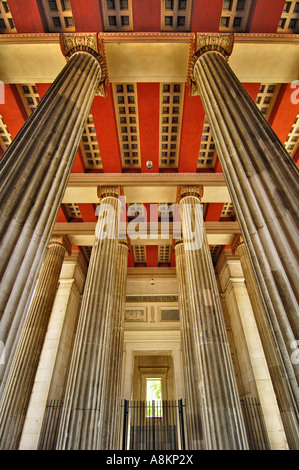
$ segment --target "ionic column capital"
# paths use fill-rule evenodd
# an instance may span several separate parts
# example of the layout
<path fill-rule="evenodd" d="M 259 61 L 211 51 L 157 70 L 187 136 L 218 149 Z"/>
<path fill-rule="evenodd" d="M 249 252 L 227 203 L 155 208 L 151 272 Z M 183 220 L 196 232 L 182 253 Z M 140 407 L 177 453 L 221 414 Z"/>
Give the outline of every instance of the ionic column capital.
<path fill-rule="evenodd" d="M 203 194 L 203 186 L 199 185 L 184 185 L 179 187 L 178 203 L 180 202 L 186 197 L 192 196 L 198 198 L 200 202 L 201 201 Z"/>
<path fill-rule="evenodd" d="M 234 33 L 195 33 L 194 47 L 193 56 L 190 63 L 190 72 L 189 76 L 191 85 L 191 95 L 194 96 L 199 94 L 199 93 L 195 77 L 194 76 L 194 68 L 197 61 L 202 55 L 208 52 L 220 52 L 226 60 L 231 54 L 233 49 L 234 39 Z"/>
<path fill-rule="evenodd" d="M 113 197 L 117 199 L 121 196 L 122 192 L 122 188 L 121 186 L 113 185 L 101 185 L 97 187 L 97 194 L 99 198 L 99 200 L 100 204 L 103 200 L 105 198 L 109 197 Z"/>
<path fill-rule="evenodd" d="M 178 261 L 178 260 L 181 256 L 185 254 L 184 240 L 181 238 L 179 239 L 174 240 L 172 245 L 176 260 Z M 178 265 L 177 268 L 178 270 Z"/>
<path fill-rule="evenodd" d="M 61 236 L 52 236 L 49 242 L 48 247 L 55 245 L 58 245 L 64 247 L 69 256 L 71 255 L 72 246 L 67 236 L 63 235 Z"/>
<path fill-rule="evenodd" d="M 96 95 L 107 96 L 107 85 L 108 77 L 104 57 L 103 47 L 98 34 L 96 33 L 60 33 L 60 41 L 61 51 L 68 61 L 72 55 L 78 52 L 84 52 L 88 53 L 94 57 L 98 62 L 100 66 L 101 70 L 101 76 Z"/>
<path fill-rule="evenodd" d="M 183 239 L 179 238 L 181 239 L 177 239 L 173 241 L 173 245 L 172 245 L 175 252 L 176 252 L 176 249 L 184 244 Z"/>
<path fill-rule="evenodd" d="M 194 55 L 198 58 L 206 52 L 212 51 L 216 51 L 222 53 L 226 57 L 230 56 L 232 52 L 233 48 L 234 40 L 234 33 L 196 33 L 195 40 L 195 53 Z"/>
<path fill-rule="evenodd" d="M 129 253 L 130 249 L 131 245 L 129 240 L 127 239 L 119 239 L 118 241 L 118 245 L 125 246 L 128 250 Z"/>

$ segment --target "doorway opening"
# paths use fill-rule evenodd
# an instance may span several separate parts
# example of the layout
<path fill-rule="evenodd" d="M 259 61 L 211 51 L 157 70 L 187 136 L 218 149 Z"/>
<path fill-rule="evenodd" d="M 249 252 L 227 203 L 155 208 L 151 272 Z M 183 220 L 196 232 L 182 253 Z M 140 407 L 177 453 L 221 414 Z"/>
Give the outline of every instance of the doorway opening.
<path fill-rule="evenodd" d="M 174 371 L 173 357 L 171 351 L 151 351 L 139 351 L 134 354 L 134 360 L 132 382 L 132 400 L 124 400 L 122 418 L 122 450 L 130 450 L 162 450 L 185 449 L 185 442 L 184 405 L 182 399 L 176 400 L 175 394 Z"/>
<path fill-rule="evenodd" d="M 155 417 L 158 418 L 162 418 L 163 414 L 162 401 L 162 382 L 161 378 L 147 378 L 146 381 L 146 418 L 151 418 Z"/>

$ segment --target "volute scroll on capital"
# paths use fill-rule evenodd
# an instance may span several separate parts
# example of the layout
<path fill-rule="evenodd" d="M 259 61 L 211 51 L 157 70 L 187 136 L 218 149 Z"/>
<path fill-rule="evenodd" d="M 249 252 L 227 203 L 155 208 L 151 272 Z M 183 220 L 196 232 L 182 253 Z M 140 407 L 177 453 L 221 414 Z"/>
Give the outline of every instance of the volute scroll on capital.
<path fill-rule="evenodd" d="M 71 255 L 72 247 L 72 246 L 67 236 L 65 235 L 59 236 L 58 234 L 57 236 L 53 235 L 50 240 L 48 246 L 49 247 L 55 245 L 59 245 L 64 247 L 69 256 Z"/>
<path fill-rule="evenodd" d="M 227 61 L 232 52 L 234 43 L 234 33 L 195 33 L 194 46 L 193 55 L 190 62 L 190 71 L 189 76 L 191 92 L 191 96 L 199 95 L 199 93 L 195 77 L 194 76 L 194 68 L 197 61 L 202 55 L 208 52 L 220 52 Z"/>
<path fill-rule="evenodd" d="M 118 245 L 125 246 L 123 247 L 127 248 L 128 252 L 130 252 L 131 244 L 130 245 L 130 240 L 127 238 L 123 238 L 125 239 L 118 239 Z"/>
<path fill-rule="evenodd" d="M 174 251 L 175 252 L 176 252 L 176 248 L 180 246 L 183 246 L 184 244 L 183 239 L 181 238 L 177 239 L 174 239 L 172 243 L 172 247 Z"/>
<path fill-rule="evenodd" d="M 232 251 L 235 256 L 237 254 L 237 250 L 239 246 L 245 245 L 244 241 L 242 237 L 243 236 L 237 235 L 236 236 L 232 244 Z"/>
<path fill-rule="evenodd" d="M 66 60 L 69 60 L 71 56 L 77 52 L 81 51 L 86 52 L 92 55 L 98 61 L 101 68 L 101 77 L 96 94 L 96 95 L 101 96 L 107 96 L 107 87 L 108 77 L 105 64 L 104 55 L 104 48 L 99 36 L 98 33 L 60 33 L 60 46 L 63 54 L 66 58 Z"/>

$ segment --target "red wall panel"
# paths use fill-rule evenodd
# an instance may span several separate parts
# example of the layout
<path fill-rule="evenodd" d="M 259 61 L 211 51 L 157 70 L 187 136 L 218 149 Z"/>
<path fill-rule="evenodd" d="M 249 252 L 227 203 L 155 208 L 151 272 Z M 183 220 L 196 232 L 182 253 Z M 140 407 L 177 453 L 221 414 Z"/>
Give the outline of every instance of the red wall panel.
<path fill-rule="evenodd" d="M 191 29 L 192 32 L 219 32 L 219 27 L 223 2 L 223 0 L 213 0 L 211 3 L 211 0 L 193 0 L 193 3 Z"/>
<path fill-rule="evenodd" d="M 159 97 L 160 90 L 159 83 L 138 83 L 137 86 L 138 101 L 139 121 L 140 142 L 141 158 L 141 166 L 142 172 L 150 172 L 155 173 L 159 172 Z M 148 160 L 153 161 L 153 166 L 151 170 L 147 169 L 146 164 Z"/>
<path fill-rule="evenodd" d="M 196 171 L 199 152 L 201 140 L 204 121 L 205 113 L 201 100 L 199 96 L 190 97 L 188 94 L 188 86 L 186 86 L 182 120 L 181 139 L 179 162 L 179 167 L 178 165 L 179 172 L 194 172 Z"/>
<path fill-rule="evenodd" d="M 37 0 L 26 0 L 26 2 L 23 0 L 9 0 L 9 7 L 18 33 L 38 33 L 46 31 L 45 24 L 42 11 L 38 4 Z"/>
<path fill-rule="evenodd" d="M 160 0 L 132 0 L 133 16 L 133 28 L 134 32 L 160 32 Z"/>
<path fill-rule="evenodd" d="M 94 99 L 93 104 L 91 109 L 92 111 L 95 127 L 98 139 L 100 152 L 103 166 L 103 171 L 107 173 L 116 173 L 122 171 L 121 159 L 118 136 L 116 120 L 114 109 L 112 92 L 112 88 L 110 86 L 108 96 L 107 98 L 96 96 Z"/>
<path fill-rule="evenodd" d="M 0 113 L 7 128 L 13 139 L 20 130 L 26 120 L 26 114 L 24 113 L 24 109 L 16 93 L 16 87 L 5 84 L 5 90 L 4 103 L 0 105 Z"/>
<path fill-rule="evenodd" d="M 72 0 L 71 2 L 72 10 L 76 32 L 99 32 L 103 31 L 102 13 L 100 4 L 100 0 Z"/>
<path fill-rule="evenodd" d="M 286 0 L 257 0 L 253 8 L 249 25 L 248 29 L 250 33 L 276 33 L 279 22 L 285 1 Z"/>

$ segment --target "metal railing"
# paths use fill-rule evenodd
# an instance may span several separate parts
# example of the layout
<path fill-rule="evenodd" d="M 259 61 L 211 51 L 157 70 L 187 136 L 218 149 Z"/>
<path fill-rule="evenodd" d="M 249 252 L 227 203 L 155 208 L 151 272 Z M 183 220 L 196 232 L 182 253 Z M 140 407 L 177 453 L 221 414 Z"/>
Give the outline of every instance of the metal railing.
<path fill-rule="evenodd" d="M 120 447 L 124 450 L 186 450 L 187 437 L 185 419 L 185 405 L 182 400 L 157 402 L 135 401 L 124 400 L 121 404 L 122 411 L 121 434 L 121 438 Z M 252 397 L 244 397 L 240 399 L 250 450 L 266 450 L 271 449 L 261 408 L 256 398 Z M 46 408 L 38 448 L 41 450 L 55 450 L 60 419 L 63 404 L 63 400 L 50 400 Z"/>
<path fill-rule="evenodd" d="M 123 411 L 122 434 L 122 450 L 185 450 L 185 440 L 184 405 L 182 400 L 174 401 L 131 401 L 126 400 L 122 403 Z"/>

